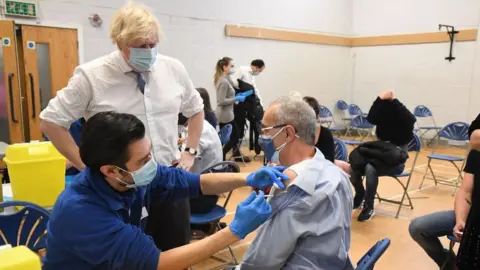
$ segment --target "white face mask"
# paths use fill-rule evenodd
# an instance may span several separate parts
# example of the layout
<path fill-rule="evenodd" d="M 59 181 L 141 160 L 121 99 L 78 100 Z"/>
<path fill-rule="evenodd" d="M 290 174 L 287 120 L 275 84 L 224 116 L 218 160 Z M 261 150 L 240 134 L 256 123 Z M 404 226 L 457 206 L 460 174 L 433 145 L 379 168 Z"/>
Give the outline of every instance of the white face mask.
<path fill-rule="evenodd" d="M 229 70 L 228 74 L 231 75 L 235 73 L 236 72 L 236 68 L 234 67 L 233 67 Z"/>
<path fill-rule="evenodd" d="M 260 71 L 256 70 L 251 72 L 252 76 L 258 76 L 260 73 Z"/>

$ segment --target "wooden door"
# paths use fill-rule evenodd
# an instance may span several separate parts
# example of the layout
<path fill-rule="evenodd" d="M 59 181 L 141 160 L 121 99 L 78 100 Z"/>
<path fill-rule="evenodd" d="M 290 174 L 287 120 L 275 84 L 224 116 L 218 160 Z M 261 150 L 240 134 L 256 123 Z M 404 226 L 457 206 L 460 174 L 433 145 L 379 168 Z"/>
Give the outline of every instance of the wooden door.
<path fill-rule="evenodd" d="M 15 26 L 13 21 L 4 20 L 0 20 L 0 37 L 1 41 L 0 48 L 0 143 L 2 142 L 8 144 L 23 142 L 21 97 L 19 83 L 19 76 L 17 58 L 16 40 L 15 31 Z"/>
<path fill-rule="evenodd" d="M 23 47 L 23 57 L 25 69 L 26 90 L 25 97 L 27 100 L 29 127 L 29 140 L 42 140 L 43 138 L 40 128 L 40 120 L 39 115 L 41 111 L 47 105 L 49 100 L 55 96 L 57 91 L 66 86 L 75 68 L 79 64 L 78 55 L 77 29 L 71 29 L 21 25 L 21 32 Z"/>

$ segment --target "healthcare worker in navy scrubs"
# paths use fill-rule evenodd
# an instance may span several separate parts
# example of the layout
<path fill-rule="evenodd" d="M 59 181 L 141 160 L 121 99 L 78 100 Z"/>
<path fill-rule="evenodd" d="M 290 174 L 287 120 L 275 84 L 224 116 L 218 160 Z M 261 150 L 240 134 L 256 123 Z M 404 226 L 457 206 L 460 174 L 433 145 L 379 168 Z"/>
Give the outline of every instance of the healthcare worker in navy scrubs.
<path fill-rule="evenodd" d="M 151 154 L 152 144 L 141 121 L 135 115 L 112 112 L 102 112 L 91 117 L 83 127 L 80 146 L 80 156 L 86 167 L 56 200 L 48 226 L 47 241 L 47 254 L 44 259 L 43 270 L 75 269 L 120 269 L 155 270 L 185 269 L 200 262 L 241 239 L 264 223 L 271 215 L 271 207 L 265 200 L 263 192 L 252 192 L 237 208 L 234 219 L 229 226 L 202 240 L 163 252 L 158 249 L 151 237 L 146 235 L 143 230 L 148 214 L 150 196 L 156 196 L 158 200 L 171 201 L 201 195 L 219 194 L 244 186 L 264 188 L 275 183 L 284 189 L 283 182 L 289 178 L 276 169 L 264 167 L 251 174 L 237 174 L 225 173 L 200 175 L 189 173 L 181 169 L 159 166 Z"/>

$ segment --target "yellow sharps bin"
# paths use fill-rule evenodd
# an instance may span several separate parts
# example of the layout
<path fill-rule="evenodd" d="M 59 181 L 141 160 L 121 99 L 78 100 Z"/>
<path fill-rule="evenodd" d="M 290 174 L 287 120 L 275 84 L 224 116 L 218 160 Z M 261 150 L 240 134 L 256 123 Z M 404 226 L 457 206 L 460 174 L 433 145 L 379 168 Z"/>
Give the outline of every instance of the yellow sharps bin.
<path fill-rule="evenodd" d="M 25 143 L 9 145 L 6 150 L 4 161 L 8 169 L 11 185 L 13 200 L 21 200 L 35 203 L 43 207 L 52 207 L 58 196 L 63 190 L 65 186 L 65 179 L 66 159 L 56 149 L 51 142 L 32 142 L 30 143 Z"/>
<path fill-rule="evenodd" d="M 5 270 L 41 270 L 41 264 L 39 256 L 24 246 L 18 246 L 16 247 L 3 250 L 0 250 L 0 269 Z"/>

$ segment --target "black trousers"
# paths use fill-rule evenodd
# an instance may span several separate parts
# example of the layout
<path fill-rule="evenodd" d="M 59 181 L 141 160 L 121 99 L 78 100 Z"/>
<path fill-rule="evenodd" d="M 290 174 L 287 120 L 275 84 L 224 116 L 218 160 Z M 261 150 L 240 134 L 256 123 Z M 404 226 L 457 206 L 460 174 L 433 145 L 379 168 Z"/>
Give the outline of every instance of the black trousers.
<path fill-rule="evenodd" d="M 223 159 L 225 162 L 226 158 L 226 154 L 233 149 L 234 150 L 236 150 L 238 146 L 240 138 L 239 135 L 239 130 L 236 122 L 234 120 L 228 123 L 219 123 L 219 125 L 220 129 L 227 125 L 227 124 L 231 124 L 232 126 L 232 132 L 230 138 L 230 140 L 224 145 L 223 150 Z"/>
<path fill-rule="evenodd" d="M 156 245 L 160 250 L 164 251 L 185 245 L 190 243 L 191 238 L 190 223 L 190 210 L 189 199 L 184 199 L 173 202 L 167 202 L 156 199 L 153 195 L 152 197 L 146 230 L 147 234 L 151 235 Z"/>

